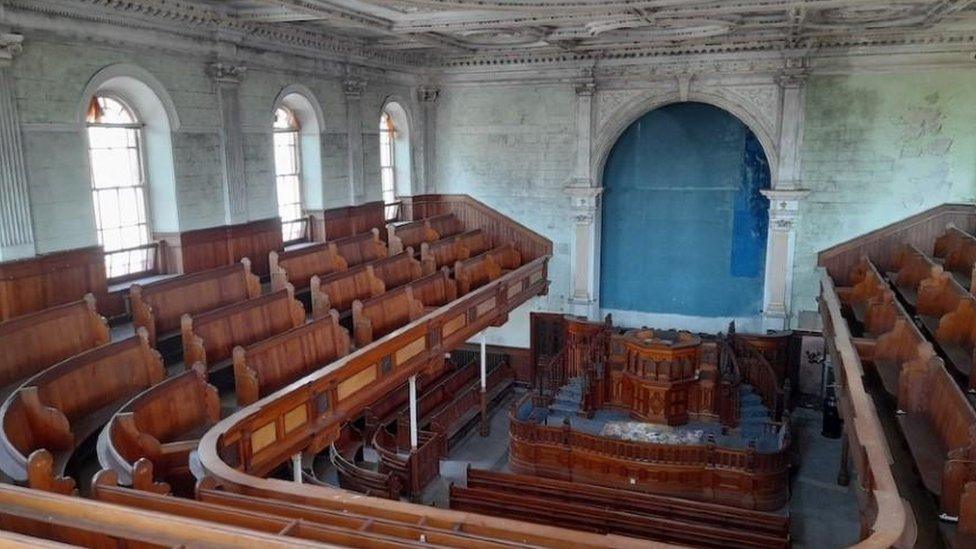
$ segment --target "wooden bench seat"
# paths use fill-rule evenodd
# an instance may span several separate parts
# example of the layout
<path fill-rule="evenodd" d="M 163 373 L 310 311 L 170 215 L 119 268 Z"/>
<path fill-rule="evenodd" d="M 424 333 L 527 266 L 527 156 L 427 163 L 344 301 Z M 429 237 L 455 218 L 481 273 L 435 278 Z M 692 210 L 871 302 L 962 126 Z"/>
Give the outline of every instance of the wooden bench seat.
<path fill-rule="evenodd" d="M 152 463 L 155 476 L 151 485 L 163 493 L 169 493 L 173 486 L 180 495 L 192 495 L 193 477 L 189 469 L 188 454 L 196 448 L 200 436 L 220 419 L 220 402 L 216 388 L 207 383 L 205 367 L 198 364 L 189 370 L 154 386 L 138 395 L 121 408 L 103 430 L 98 442 L 98 455 L 101 466 L 116 471 L 120 484 L 133 485 L 133 469 L 138 460 L 145 458 Z M 155 486 L 155 481 L 166 483 Z"/>
<path fill-rule="evenodd" d="M 65 359 L 109 342 L 110 336 L 106 320 L 97 313 L 95 298 L 89 293 L 81 300 L 12 319 L 0 323 L 0 401 L 4 400 L 24 380 Z"/>
<path fill-rule="evenodd" d="M 934 246 L 934 256 L 943 259 L 943 265 L 947 271 L 951 272 L 963 286 L 971 291 L 976 280 L 973 276 L 973 272 L 976 267 L 976 237 L 960 229 L 954 225 L 948 224 L 945 233 L 936 240 Z"/>
<path fill-rule="evenodd" d="M 130 291 L 131 306 L 134 326 L 146 328 L 150 343 L 155 346 L 160 340 L 180 333 L 180 319 L 183 314 L 197 314 L 261 295 L 260 280 L 251 271 L 250 261 L 246 257 L 237 264 L 179 276 L 145 286 L 133 285 Z"/>
<path fill-rule="evenodd" d="M 942 510 L 948 514 L 959 516 L 960 502 L 966 483 L 976 480 L 976 470 L 968 466 L 959 467 L 953 460 L 967 461 L 976 458 L 976 412 L 947 370 L 941 358 L 932 356 L 925 360 L 908 362 L 902 370 L 898 397 L 899 423 L 924 484 L 929 491 L 940 496 Z"/>
<path fill-rule="evenodd" d="M 426 218 L 428 225 L 438 234 L 440 239 L 457 235 L 464 232 L 464 226 L 454 213 L 447 213 Z"/>
<path fill-rule="evenodd" d="M 235 382 L 238 405 L 246 406 L 347 354 L 350 349 L 350 338 L 348 332 L 339 325 L 338 313 L 334 310 L 326 316 L 246 347 L 237 346 L 233 352 Z"/>
<path fill-rule="evenodd" d="M 915 309 L 920 321 L 929 333 L 935 333 L 941 318 L 957 308 L 960 300 L 970 299 L 968 292 L 948 273 L 944 272 L 941 266 L 934 266 L 928 276 L 919 283 Z"/>
<path fill-rule="evenodd" d="M 438 232 L 432 228 L 428 219 L 421 219 L 404 223 L 395 224 L 391 224 L 387 227 L 390 252 L 394 254 L 404 252 L 408 247 L 418 251 L 422 243 L 428 242 L 435 242 L 441 238 Z"/>
<path fill-rule="evenodd" d="M 387 291 L 419 279 L 423 274 L 421 264 L 413 255 L 413 249 L 408 247 L 405 251 L 382 259 L 377 260 L 371 263 L 374 275 L 383 282 Z"/>
<path fill-rule="evenodd" d="M 425 311 L 422 303 L 414 297 L 411 286 L 407 285 L 366 301 L 355 300 L 352 309 L 355 345 L 360 348 L 423 316 Z"/>
<path fill-rule="evenodd" d="M 970 386 L 976 389 L 972 375 L 973 354 L 976 349 L 976 300 L 967 298 L 959 301 L 956 309 L 942 316 L 933 334 L 933 338 L 945 354 L 956 371 L 970 380 Z"/>
<path fill-rule="evenodd" d="M 382 280 L 377 277 L 370 263 L 322 277 L 318 276 L 312 276 L 310 292 L 313 318 L 321 318 L 328 315 L 330 310 L 334 309 L 338 311 L 341 317 L 350 314 L 353 301 L 369 299 L 380 295 L 386 291 L 386 287 Z"/>
<path fill-rule="evenodd" d="M 0 466 L 7 475 L 19 482 L 26 482 L 32 487 L 65 493 L 73 492 L 75 481 L 63 478 L 65 465 L 76 447 L 99 429 L 124 404 L 137 393 L 161 381 L 166 376 L 160 354 L 150 347 L 147 332 L 141 328 L 135 336 L 87 351 L 59 363 L 29 379 L 6 399 L 1 410 L 3 429 L 0 444 Z"/>
<path fill-rule="evenodd" d="M 485 253 L 494 259 L 502 270 L 503 275 L 522 266 L 522 258 L 521 253 L 517 250 L 513 244 L 509 243 L 493 248 Z"/>
<path fill-rule="evenodd" d="M 917 294 L 921 281 L 931 276 L 934 269 L 942 269 L 915 246 L 909 244 L 902 247 L 896 255 L 894 263 L 895 271 L 888 273 L 888 277 L 904 301 L 914 308 L 917 301 Z"/>
<path fill-rule="evenodd" d="M 299 294 L 308 290 L 310 286 L 310 281 L 313 276 L 322 276 L 337 272 L 346 270 L 347 266 L 346 260 L 339 254 L 337 246 L 331 243 L 318 243 L 292 250 L 281 252 L 271 252 L 269 259 L 271 270 L 271 284 L 272 290 L 280 290 L 290 283 Z"/>
<path fill-rule="evenodd" d="M 444 238 L 432 243 L 422 242 L 420 254 L 422 266 L 425 274 L 430 274 L 445 266 L 452 267 L 457 261 L 461 261 L 482 253 L 490 249 L 487 237 L 480 228 L 475 230 Z"/>
<path fill-rule="evenodd" d="M 451 278 L 449 269 L 445 267 L 439 272 L 422 277 L 410 283 L 414 296 L 420 301 L 428 312 L 445 305 L 457 299 L 458 295 L 456 282 Z"/>
<path fill-rule="evenodd" d="M 287 282 L 284 289 L 253 299 L 237 303 L 194 316 L 186 314 L 182 316 L 182 339 L 184 350 L 184 363 L 189 366 L 198 363 L 208 367 L 209 371 L 216 371 L 230 365 L 234 346 L 247 346 L 304 324 L 306 317 L 305 309 L 294 297 L 294 290 Z"/>
<path fill-rule="evenodd" d="M 389 256 L 386 243 L 379 239 L 379 229 L 373 229 L 372 231 L 332 241 L 336 251 L 346 262 L 347 267 L 352 267 Z"/>

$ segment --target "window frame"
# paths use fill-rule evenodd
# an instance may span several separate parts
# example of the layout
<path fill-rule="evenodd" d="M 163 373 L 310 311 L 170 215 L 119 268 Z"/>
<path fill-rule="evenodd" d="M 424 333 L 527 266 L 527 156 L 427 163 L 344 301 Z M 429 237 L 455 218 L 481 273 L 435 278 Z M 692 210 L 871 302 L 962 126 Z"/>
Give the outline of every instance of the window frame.
<path fill-rule="evenodd" d="M 279 219 L 281 219 L 283 244 L 286 245 L 308 241 L 308 218 L 305 206 L 305 198 L 301 147 L 302 143 L 301 126 L 295 110 L 287 105 L 282 104 L 275 107 L 273 114 L 272 127 L 272 146 L 276 195 Z M 297 187 L 298 205 L 302 214 L 293 219 L 286 220 L 281 217 L 281 197 L 279 191 L 279 180 L 283 177 L 295 177 L 297 181 Z M 278 145 L 275 138 L 278 134 L 293 134 L 294 142 L 292 149 L 293 162 L 295 167 L 295 173 L 289 174 L 280 174 L 277 159 Z M 292 124 L 287 128 L 279 128 L 275 126 L 278 111 L 286 111 Z M 291 239 L 286 238 L 290 232 L 288 228 L 296 224 L 300 226 L 296 237 Z"/>
<path fill-rule="evenodd" d="M 396 161 L 396 126 L 394 122 L 393 117 L 388 111 L 384 109 L 381 114 L 379 127 L 380 167 L 380 172 L 381 194 L 385 205 L 395 204 L 399 198 L 397 192 Z M 386 142 L 385 146 L 389 160 L 388 166 L 383 164 L 384 135 L 386 138 Z M 388 171 L 390 175 L 389 179 L 391 184 L 389 190 L 386 188 L 384 175 Z M 387 200 L 388 193 L 391 199 Z"/>
<path fill-rule="evenodd" d="M 153 237 L 153 219 L 150 201 L 150 186 L 148 164 L 146 154 L 145 123 L 137 110 L 120 94 L 108 92 L 100 92 L 92 95 L 90 101 L 97 101 L 100 97 L 117 102 L 126 110 L 135 122 L 119 123 L 85 122 L 85 139 L 89 178 L 89 191 L 92 198 L 92 213 L 95 223 L 96 237 L 104 255 L 107 281 L 116 283 L 134 280 L 156 272 L 158 261 L 157 254 L 158 244 Z M 90 134 L 90 128 L 123 129 L 133 131 L 138 162 L 138 178 L 139 184 L 134 187 L 124 187 L 96 188 L 94 165 L 92 154 L 93 149 Z M 106 251 L 96 197 L 98 191 L 118 190 L 123 188 L 137 188 L 142 190 L 143 223 L 136 224 L 145 226 L 145 243 L 134 246 Z M 145 261 L 146 269 L 129 271 L 112 277 L 109 263 L 111 256 L 126 253 L 131 253 L 139 250 L 148 250 Z"/>

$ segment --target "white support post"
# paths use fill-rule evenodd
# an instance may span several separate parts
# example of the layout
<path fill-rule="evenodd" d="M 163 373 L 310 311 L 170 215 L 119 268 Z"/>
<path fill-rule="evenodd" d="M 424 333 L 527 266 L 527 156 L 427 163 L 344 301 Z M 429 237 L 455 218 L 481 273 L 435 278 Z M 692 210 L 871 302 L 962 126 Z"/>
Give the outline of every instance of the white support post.
<path fill-rule="evenodd" d="M 301 485 L 303 481 L 302 474 L 302 460 L 301 453 L 297 453 L 292 456 L 293 474 L 293 481 Z"/>
<path fill-rule="evenodd" d="M 486 340 L 487 328 L 480 333 L 480 417 L 481 415 L 479 432 L 480 436 L 484 437 L 488 436 L 490 429 L 490 425 L 487 413 L 487 395 L 486 391 L 487 387 L 487 359 Z"/>
<path fill-rule="evenodd" d="M 416 450 L 418 445 L 418 430 L 417 425 L 418 421 L 417 412 L 417 406 L 416 375 L 414 375 L 409 377 L 409 400 L 410 422 L 410 441 L 412 450 Z"/>
<path fill-rule="evenodd" d="M 480 333 L 480 385 L 482 393 L 486 391 L 486 374 L 487 364 L 486 341 L 486 329 Z"/>

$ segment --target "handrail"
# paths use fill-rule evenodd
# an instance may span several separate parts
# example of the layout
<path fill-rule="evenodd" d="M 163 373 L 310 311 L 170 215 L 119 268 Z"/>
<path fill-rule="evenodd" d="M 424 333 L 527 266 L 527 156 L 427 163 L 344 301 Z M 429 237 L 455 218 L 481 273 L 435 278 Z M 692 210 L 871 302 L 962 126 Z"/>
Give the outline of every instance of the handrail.
<path fill-rule="evenodd" d="M 890 466 L 892 461 L 883 430 L 875 407 L 863 384 L 864 371 L 859 356 L 854 348 L 851 335 L 841 311 L 840 303 L 832 280 L 825 269 L 821 268 L 821 306 L 826 308 L 824 332 L 825 341 L 833 357 L 839 385 L 843 393 L 841 410 L 847 424 L 846 429 L 852 448 L 858 455 L 852 460 L 858 468 L 859 477 L 870 485 L 866 487 L 873 496 L 877 509 L 871 535 L 854 546 L 863 548 L 912 547 L 914 540 L 902 540 L 910 532 L 907 505 L 900 496 Z"/>
<path fill-rule="evenodd" d="M 783 414 L 784 393 L 781 383 L 773 367 L 761 353 L 746 342 L 739 339 L 733 334 L 731 339 L 734 352 L 747 355 L 740 360 L 737 356 L 733 355 L 733 360 L 740 365 L 741 378 L 757 390 L 764 404 L 772 415 L 774 420 L 779 420 Z"/>

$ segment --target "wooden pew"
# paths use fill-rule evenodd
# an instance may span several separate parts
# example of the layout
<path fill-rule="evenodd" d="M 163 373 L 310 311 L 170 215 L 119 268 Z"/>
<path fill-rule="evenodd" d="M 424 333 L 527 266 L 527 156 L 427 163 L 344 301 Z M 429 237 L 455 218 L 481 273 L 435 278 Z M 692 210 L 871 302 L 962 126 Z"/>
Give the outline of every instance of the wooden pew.
<path fill-rule="evenodd" d="M 480 228 L 472 231 L 441 239 L 435 242 L 429 243 L 425 242 L 421 244 L 421 261 L 425 274 L 430 274 L 445 266 L 451 267 L 458 261 L 462 261 L 474 255 L 478 255 L 491 248 L 487 245 L 487 238 Z"/>
<path fill-rule="evenodd" d="M 387 246 L 379 237 L 379 229 L 374 229 L 370 232 L 343 238 L 332 242 L 337 252 L 346 262 L 347 267 L 351 267 L 389 256 Z"/>
<path fill-rule="evenodd" d="M 461 261 L 456 262 L 454 268 L 454 275 L 458 285 L 459 295 L 464 295 L 502 276 L 502 270 L 492 255 L 489 252 Z"/>
<path fill-rule="evenodd" d="M 139 392 L 161 381 L 166 376 L 160 354 L 149 346 L 148 333 L 140 328 L 137 335 L 118 342 L 95 348 L 61 362 L 25 381 L 22 386 L 9 396 L 0 409 L 3 425 L 0 441 L 0 468 L 11 478 L 35 488 L 70 494 L 74 489 L 74 480 L 63 477 L 66 464 L 76 447 L 108 421 L 118 408 Z"/>
<path fill-rule="evenodd" d="M 942 316 L 956 309 L 961 299 L 970 299 L 967 291 L 948 273 L 944 272 L 941 266 L 934 266 L 931 271 L 930 275 L 919 283 L 915 309 L 921 323 L 930 333 L 934 333 Z"/>
<path fill-rule="evenodd" d="M 386 291 L 386 287 L 382 280 L 377 277 L 370 263 L 322 277 L 316 275 L 311 278 L 310 290 L 313 318 L 321 318 L 329 314 L 330 310 L 335 309 L 343 316 L 347 315 L 351 310 L 353 301 L 369 299 L 380 295 Z"/>
<path fill-rule="evenodd" d="M 393 289 L 420 278 L 423 274 L 420 262 L 413 256 L 413 248 L 408 247 L 405 251 L 396 254 L 389 257 L 377 260 L 371 263 L 375 276 L 383 282 L 387 290 Z"/>
<path fill-rule="evenodd" d="M 110 336 L 106 320 L 97 313 L 94 297 L 90 293 L 81 300 L 12 319 L 0 323 L 0 400 L 5 399 L 25 379 L 67 358 L 109 342 Z"/>
<path fill-rule="evenodd" d="M 913 245 L 907 243 L 896 254 L 894 263 L 895 271 L 888 273 L 888 278 L 904 300 L 913 308 L 916 304 L 919 284 L 925 279 L 932 275 L 935 269 L 941 270 L 940 266 L 936 265 L 930 258 Z"/>
<path fill-rule="evenodd" d="M 522 265 L 522 256 L 511 242 L 500 246 L 496 247 L 485 253 L 493 258 L 502 270 L 502 274 L 506 274 L 509 272 L 518 268 Z"/>
<path fill-rule="evenodd" d="M 256 275 L 252 274 L 249 260 L 245 257 L 240 263 L 176 277 L 143 286 L 136 284 L 129 290 L 134 327 L 146 328 L 151 345 L 155 345 L 160 341 L 179 333 L 181 315 L 186 314 L 196 314 L 262 295 L 260 281 Z"/>
<path fill-rule="evenodd" d="M 337 247 L 334 243 L 318 243 L 293 250 L 280 252 L 271 252 L 269 259 L 271 271 L 271 284 L 272 290 L 282 290 L 286 284 L 292 284 L 298 293 L 302 293 L 310 288 L 310 280 L 314 275 L 322 276 L 337 272 L 347 270 L 346 260 L 339 255 Z"/>
<path fill-rule="evenodd" d="M 464 231 L 464 226 L 458 218 L 452 213 L 447 213 L 426 218 L 428 226 L 438 234 L 440 239 L 458 235 Z"/>
<path fill-rule="evenodd" d="M 304 324 L 306 316 L 304 308 L 294 297 L 294 289 L 287 283 L 284 289 L 253 299 L 240 302 L 194 316 L 184 314 L 181 319 L 184 362 L 188 366 L 197 363 L 207 366 L 211 372 L 230 366 L 234 346 L 249 345 Z"/>
<path fill-rule="evenodd" d="M 937 327 L 933 334 L 933 338 L 945 354 L 956 371 L 970 380 L 970 387 L 976 390 L 976 376 L 972 376 L 973 357 L 976 350 L 976 300 L 970 299 L 964 299 L 959 301 L 955 310 L 941 317 Z"/>
<path fill-rule="evenodd" d="M 868 302 L 872 299 L 881 296 L 884 292 L 888 291 L 888 287 L 871 261 L 865 255 L 851 271 L 850 280 L 855 284 L 850 287 L 837 287 L 837 293 L 841 303 L 852 311 L 855 320 L 864 323 Z"/>
<path fill-rule="evenodd" d="M 189 453 L 196 449 L 200 436 L 220 419 L 220 403 L 217 389 L 207 383 L 205 368 L 199 363 L 189 370 L 154 386 L 135 397 L 119 410 L 102 431 L 97 445 L 99 461 L 103 468 L 112 469 L 122 484 L 142 486 L 161 493 L 170 493 L 171 487 L 182 496 L 191 495 L 195 479 L 189 469 Z M 134 466 L 142 459 L 148 460 L 153 466 L 156 476 L 141 480 Z"/>
<path fill-rule="evenodd" d="M 933 355 L 924 360 L 911 361 L 903 368 L 899 385 L 898 404 L 899 412 L 898 421 L 924 484 L 929 491 L 939 496 L 943 513 L 952 516 L 959 516 L 965 484 L 976 480 L 976 468 L 962 465 L 958 462 L 976 459 L 976 412 L 946 369 L 943 360 Z"/>
<path fill-rule="evenodd" d="M 456 282 L 450 276 L 450 270 L 445 267 L 441 271 L 418 279 L 410 284 L 413 294 L 423 305 L 428 312 L 445 305 L 456 299 L 458 295 Z"/>
<path fill-rule="evenodd" d="M 976 280 L 973 276 L 973 272 L 976 267 L 976 237 L 949 223 L 944 234 L 935 240 L 934 255 L 944 260 L 943 264 L 946 270 L 952 272 L 957 278 L 961 284 L 973 292 Z"/>
<path fill-rule="evenodd" d="M 352 311 L 355 343 L 357 347 L 362 347 L 423 316 L 424 312 L 424 305 L 414 297 L 412 288 L 408 285 L 385 293 L 375 298 L 365 301 L 357 300 L 353 302 Z"/>
<path fill-rule="evenodd" d="M 233 353 L 235 382 L 238 405 L 246 406 L 311 372 L 318 369 L 347 354 L 350 349 L 350 340 L 348 332 L 340 326 L 338 313 L 334 310 L 326 316 L 246 347 L 235 347 Z"/>
<path fill-rule="evenodd" d="M 438 240 L 442 237 L 432 228 L 428 219 L 422 219 L 400 224 L 391 224 L 387 226 L 388 236 L 388 240 L 391 254 L 401 253 L 408 248 L 419 249 L 420 245 L 425 242 L 433 242 Z"/>

